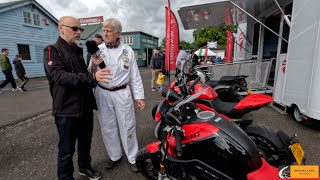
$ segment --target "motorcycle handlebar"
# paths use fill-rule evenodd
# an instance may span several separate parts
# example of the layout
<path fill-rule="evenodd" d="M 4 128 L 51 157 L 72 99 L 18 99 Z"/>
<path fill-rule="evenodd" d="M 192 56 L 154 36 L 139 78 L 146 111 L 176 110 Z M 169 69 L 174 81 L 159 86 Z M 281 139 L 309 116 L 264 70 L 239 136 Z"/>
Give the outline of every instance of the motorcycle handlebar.
<path fill-rule="evenodd" d="M 182 155 L 182 147 L 181 140 L 183 136 L 183 132 L 180 130 L 175 130 L 173 133 L 174 136 L 176 141 L 176 153 L 178 157 L 181 157 Z"/>

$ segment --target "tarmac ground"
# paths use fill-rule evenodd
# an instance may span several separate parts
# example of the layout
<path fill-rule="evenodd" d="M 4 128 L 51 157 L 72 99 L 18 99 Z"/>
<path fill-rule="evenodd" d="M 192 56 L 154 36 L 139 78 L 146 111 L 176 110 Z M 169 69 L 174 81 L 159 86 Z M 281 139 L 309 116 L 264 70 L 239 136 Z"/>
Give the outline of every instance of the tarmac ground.
<path fill-rule="evenodd" d="M 57 179 L 56 173 L 57 161 L 57 151 L 58 135 L 51 112 L 51 98 L 48 88 L 48 84 L 45 78 L 39 78 L 37 79 L 31 79 L 26 88 L 30 91 L 24 92 L 12 92 L 7 87 L 0 96 L 0 170 L 0 180 L 38 180 Z M 320 165 L 320 123 L 316 122 L 306 125 L 297 124 L 289 115 L 281 114 L 268 106 L 248 114 L 245 118 L 254 119 L 254 123 L 266 124 L 274 128 L 281 129 L 291 136 L 297 133 L 300 139 L 307 158 L 307 164 Z M 92 166 L 103 174 L 103 180 L 121 180 L 125 179 L 136 180 L 144 179 L 140 173 L 134 173 L 130 170 L 126 157 L 112 170 L 105 170 L 105 163 L 108 157 L 102 139 L 99 124 L 97 117 L 95 115 L 91 154 L 92 156 Z M 136 108 L 137 130 L 137 134 L 139 145 L 139 149 L 156 140 L 154 133 L 154 128 L 156 124 L 152 119 L 151 114 L 152 107 L 162 98 L 160 92 L 152 92 L 150 86 L 151 70 L 143 68 L 140 70 L 144 85 L 146 102 L 146 108 L 141 111 Z M 86 179 L 78 175 L 77 158 L 77 152 L 74 157 L 75 174 L 76 179 Z"/>

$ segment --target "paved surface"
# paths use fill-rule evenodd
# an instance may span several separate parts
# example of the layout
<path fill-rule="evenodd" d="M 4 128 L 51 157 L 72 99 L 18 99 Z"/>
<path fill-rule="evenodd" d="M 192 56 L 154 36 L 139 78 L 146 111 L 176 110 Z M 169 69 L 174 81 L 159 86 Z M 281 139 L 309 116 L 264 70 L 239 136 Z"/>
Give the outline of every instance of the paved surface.
<path fill-rule="evenodd" d="M 29 91 L 23 92 L 18 91 L 14 92 L 11 92 L 11 85 L 7 85 L 3 90 L 3 93 L 0 93 L 0 127 L 6 126 L 8 125 L 12 125 L 40 114 L 47 111 L 51 109 L 51 98 L 48 87 L 48 83 L 46 78 L 38 78 L 34 79 L 30 79 L 26 87 Z"/>
<path fill-rule="evenodd" d="M 26 93 L 14 92 L 6 92 L 0 95 L 1 124 L 5 124 L 1 121 L 11 121 L 16 118 L 15 125 L 0 127 L 0 180 L 39 180 L 56 179 L 57 147 L 58 137 L 52 116 L 50 115 L 50 111 L 40 114 L 38 112 L 46 110 L 46 107 L 51 107 L 51 101 L 47 87 L 40 89 L 40 79 L 38 85 L 33 89 L 30 81 L 30 91 Z M 290 116 L 281 114 L 269 107 L 266 107 L 248 115 L 247 118 L 253 118 L 255 123 L 260 123 L 267 124 L 272 127 L 279 128 L 283 130 L 290 135 L 298 133 L 308 159 L 308 164 L 320 165 L 320 127 L 319 123 L 311 126 L 303 126 L 294 122 Z M 130 171 L 129 166 L 125 158 L 112 170 L 106 170 L 104 166 L 107 156 L 102 140 L 99 124 L 96 115 L 91 154 L 92 156 L 92 165 L 103 174 L 103 180 L 125 180 L 123 179 L 137 180 L 144 179 L 142 175 Z M 155 125 L 151 116 L 151 111 L 152 107 L 157 101 L 161 99 L 160 93 L 150 91 L 150 85 L 151 71 L 143 68 L 141 72 L 144 84 L 146 99 L 146 107 L 143 111 L 136 110 L 138 142 L 140 148 L 156 140 L 153 132 Z M 77 156 L 76 153 L 74 157 L 75 171 L 75 178 L 83 180 L 86 178 L 79 177 L 76 162 Z M 26 120 L 26 115 L 38 114 L 34 117 Z M 19 117 L 25 120 L 23 122 L 16 124 L 19 120 Z M 19 111 L 13 111 L 14 106 Z M 21 102 L 15 105 L 12 102 Z M 19 114 L 23 112 L 25 115 Z M 41 82 L 47 82 L 42 80 Z"/>

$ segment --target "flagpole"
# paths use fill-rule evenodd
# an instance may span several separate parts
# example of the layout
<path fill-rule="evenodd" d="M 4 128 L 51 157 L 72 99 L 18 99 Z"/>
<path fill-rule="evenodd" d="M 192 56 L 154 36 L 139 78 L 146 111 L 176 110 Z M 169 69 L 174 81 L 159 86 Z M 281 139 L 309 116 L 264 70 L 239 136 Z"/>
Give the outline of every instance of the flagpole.
<path fill-rule="evenodd" d="M 169 38 L 167 40 L 169 39 L 170 44 L 172 42 L 170 42 L 171 38 L 171 13 L 170 0 L 168 0 L 168 4 L 167 13 L 168 19 L 165 19 L 169 21 L 169 23 L 167 23 L 169 26 L 169 33 L 167 33 L 167 34 Z M 170 78 L 171 74 L 171 66 L 170 68 L 171 64 L 171 57 L 169 54 L 168 59 L 168 68 L 169 76 L 168 81 L 169 79 L 169 85 L 167 86 L 170 86 L 171 80 Z M 168 45 L 167 42 L 166 45 Z M 170 47 L 172 45 L 168 46 Z M 170 50 L 169 53 L 170 55 Z"/>

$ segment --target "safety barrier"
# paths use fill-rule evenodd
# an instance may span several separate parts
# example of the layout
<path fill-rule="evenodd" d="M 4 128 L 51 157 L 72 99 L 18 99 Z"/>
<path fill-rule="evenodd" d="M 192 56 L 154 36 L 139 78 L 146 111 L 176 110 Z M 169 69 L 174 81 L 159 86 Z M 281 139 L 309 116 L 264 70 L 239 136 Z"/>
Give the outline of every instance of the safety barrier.
<path fill-rule="evenodd" d="M 209 65 L 204 65 L 198 66 L 202 69 L 206 69 L 209 76 L 211 80 L 218 80 L 223 76 L 249 75 L 247 76 L 250 76 L 246 78 L 247 84 L 248 82 L 248 87 L 254 89 L 266 89 L 272 63 L 275 59 L 264 59 L 261 61 L 252 60 L 248 61 L 236 61 L 232 63 L 224 63 Z"/>

